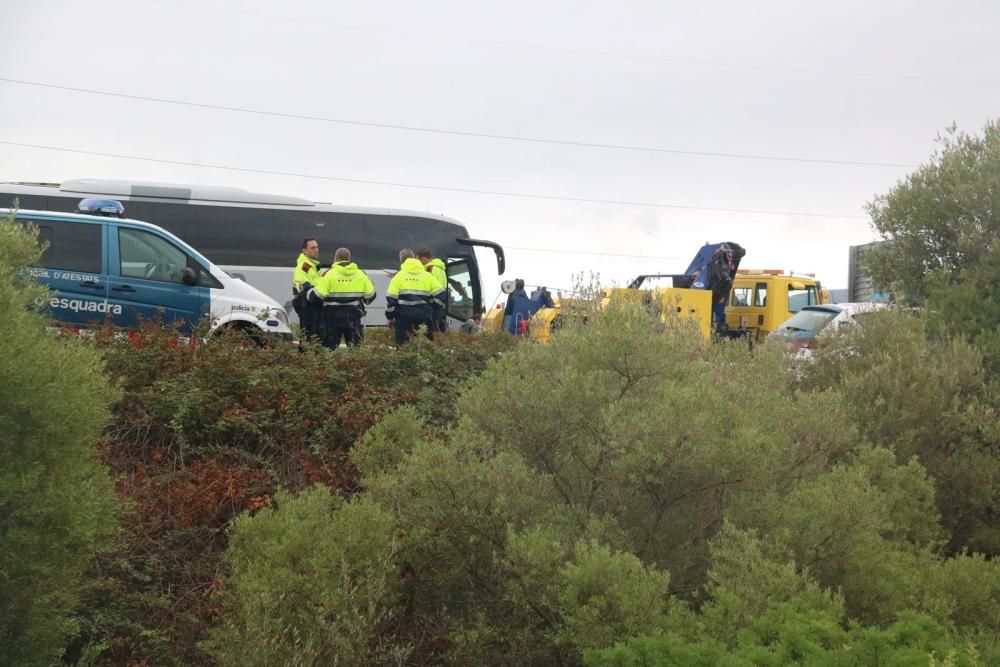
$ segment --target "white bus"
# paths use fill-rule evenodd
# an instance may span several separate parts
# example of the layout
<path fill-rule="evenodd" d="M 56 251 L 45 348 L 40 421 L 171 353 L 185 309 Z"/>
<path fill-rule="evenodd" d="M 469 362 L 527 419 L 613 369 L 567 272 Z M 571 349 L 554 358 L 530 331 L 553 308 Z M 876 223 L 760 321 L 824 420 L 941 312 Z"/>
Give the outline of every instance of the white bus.
<path fill-rule="evenodd" d="M 109 198 L 123 202 L 128 218 L 150 222 L 173 233 L 228 273 L 243 279 L 283 305 L 291 320 L 295 317 L 291 305 L 292 270 L 304 238 L 317 238 L 321 249 L 321 265 L 329 265 L 336 247 L 349 247 L 354 261 L 370 275 L 379 296 L 368 309 L 365 325 L 384 326 L 385 293 L 391 275 L 399 268 L 398 253 L 401 248 L 429 248 L 447 264 L 449 329 L 483 313 L 482 281 L 473 247 L 482 246 L 495 252 L 498 274 L 505 272 L 504 250 L 496 243 L 471 238 L 463 224 L 444 216 L 401 210 L 339 206 L 288 196 L 254 193 L 238 188 L 179 185 L 111 180 L 79 179 L 59 183 L 0 183 L 0 206 L 44 211 L 73 212 L 82 198 Z"/>

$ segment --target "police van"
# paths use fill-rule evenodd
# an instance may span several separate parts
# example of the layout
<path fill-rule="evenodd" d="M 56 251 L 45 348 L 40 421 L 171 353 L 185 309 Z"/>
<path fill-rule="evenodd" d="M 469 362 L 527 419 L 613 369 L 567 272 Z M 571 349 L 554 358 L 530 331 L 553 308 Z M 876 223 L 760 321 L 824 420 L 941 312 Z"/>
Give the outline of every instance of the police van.
<path fill-rule="evenodd" d="M 36 266 L 28 267 L 28 273 L 50 289 L 48 307 L 54 319 L 65 324 L 81 326 L 109 321 L 116 326 L 135 327 L 142 321 L 155 320 L 177 326 L 180 332 L 191 332 L 200 320 L 210 317 L 212 333 L 226 328 L 273 333 L 290 340 L 292 336 L 285 310 L 275 301 L 244 281 L 229 275 L 171 233 L 155 225 L 125 218 L 122 203 L 112 200 L 85 199 L 79 203 L 77 214 L 26 210 L 0 209 L 0 216 L 7 217 L 14 213 L 18 222 L 35 226 L 45 250 Z"/>

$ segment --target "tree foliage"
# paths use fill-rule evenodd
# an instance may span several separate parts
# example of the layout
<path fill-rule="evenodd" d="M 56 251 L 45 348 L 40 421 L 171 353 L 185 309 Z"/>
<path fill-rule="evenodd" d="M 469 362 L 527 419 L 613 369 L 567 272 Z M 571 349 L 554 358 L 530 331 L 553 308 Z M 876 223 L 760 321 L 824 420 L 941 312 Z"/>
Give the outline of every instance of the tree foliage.
<path fill-rule="evenodd" d="M 809 391 L 835 391 L 845 399 L 850 421 L 868 441 L 893 451 L 901 464 L 914 456 L 929 473 L 936 487 L 937 508 L 945 529 L 949 553 L 957 553 L 966 548 L 996 556 L 1000 551 L 1000 432 L 994 395 L 982 363 L 982 354 L 974 345 L 958 340 L 941 341 L 929 334 L 926 315 L 902 311 L 868 315 L 864 326 L 831 340 L 806 370 L 803 383 Z"/>
<path fill-rule="evenodd" d="M 939 138 L 940 149 L 928 162 L 868 205 L 874 228 L 890 242 L 874 249 L 865 259 L 876 282 L 897 287 L 905 294 L 926 303 L 934 330 L 940 334 L 957 335 L 977 345 L 995 371 L 1000 369 L 1000 338 L 995 325 L 1000 314 L 1000 139 L 1000 121 L 990 121 L 979 135 L 971 135 L 951 128 Z"/>
<path fill-rule="evenodd" d="M 998 251 L 997 240 L 1000 227 L 1000 121 L 991 121 L 985 126 L 981 135 L 971 135 L 952 128 L 938 138 L 940 149 L 932 155 L 930 161 L 905 178 L 886 194 L 878 197 L 868 205 L 875 229 L 886 238 L 892 239 L 892 244 L 876 250 L 870 261 L 873 275 L 877 280 L 896 283 L 907 293 L 926 295 L 931 276 L 943 275 L 953 282 L 960 281 L 970 267 L 977 267 Z"/>
<path fill-rule="evenodd" d="M 77 630 L 76 613 L 82 586 L 82 574 L 98 549 L 106 548 L 114 530 L 117 509 L 110 477 L 95 456 L 102 429 L 109 416 L 108 406 L 118 395 L 104 376 L 100 356 L 76 339 L 46 332 L 47 317 L 33 309 L 44 294 L 23 270 L 36 262 L 40 253 L 35 233 L 9 219 L 0 220 L 0 355 L 0 537 L 3 555 L 0 567 L 0 651 L 6 664 L 49 665 L 63 653 L 67 639 Z"/>

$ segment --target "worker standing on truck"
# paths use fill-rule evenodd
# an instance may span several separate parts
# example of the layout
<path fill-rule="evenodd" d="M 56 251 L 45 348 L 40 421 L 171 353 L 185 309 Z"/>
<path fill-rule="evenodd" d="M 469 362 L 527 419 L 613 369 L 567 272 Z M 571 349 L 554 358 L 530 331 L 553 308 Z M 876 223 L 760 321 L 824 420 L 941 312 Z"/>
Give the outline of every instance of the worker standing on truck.
<path fill-rule="evenodd" d="M 293 274 L 293 307 L 299 318 L 303 336 L 319 338 L 320 334 L 322 313 L 322 304 L 310 302 L 307 296 L 309 289 L 318 284 L 320 277 L 318 268 L 319 262 L 319 245 L 317 240 L 313 238 L 305 238 L 302 243 L 300 254 L 297 259 Z"/>
<path fill-rule="evenodd" d="M 413 331 L 421 325 L 426 325 L 428 338 L 433 338 L 434 323 L 433 322 L 433 306 L 443 307 L 443 297 L 445 290 L 414 255 L 412 249 L 404 248 L 399 253 L 401 264 L 400 270 L 391 278 L 387 293 L 386 318 L 395 330 L 395 341 L 398 346 L 408 341 Z"/>
<path fill-rule="evenodd" d="M 441 287 L 445 288 L 447 294 L 448 283 L 445 263 L 440 259 L 434 258 L 431 250 L 427 248 L 422 248 L 417 253 L 417 257 L 423 264 L 426 268 L 427 272 L 431 274 Z M 447 316 L 446 307 L 435 307 L 433 313 L 434 331 L 444 332 L 447 328 Z M 449 303 L 446 295 L 442 300 L 445 304 Z"/>
<path fill-rule="evenodd" d="M 726 329 L 725 309 L 728 304 L 730 293 L 740 260 L 744 256 L 746 251 L 738 244 L 730 242 L 721 245 L 709 262 L 707 287 L 712 291 L 713 298 L 712 313 L 712 331 L 720 331 Z"/>
<path fill-rule="evenodd" d="M 310 297 L 310 301 L 318 301 L 322 302 L 323 322 L 323 345 L 332 349 L 338 348 L 342 339 L 349 346 L 360 344 L 362 337 L 362 318 L 365 312 L 365 306 L 373 301 L 376 295 L 375 289 L 367 274 L 351 261 L 350 249 L 341 247 L 336 250 L 333 265 L 319 280 Z"/>

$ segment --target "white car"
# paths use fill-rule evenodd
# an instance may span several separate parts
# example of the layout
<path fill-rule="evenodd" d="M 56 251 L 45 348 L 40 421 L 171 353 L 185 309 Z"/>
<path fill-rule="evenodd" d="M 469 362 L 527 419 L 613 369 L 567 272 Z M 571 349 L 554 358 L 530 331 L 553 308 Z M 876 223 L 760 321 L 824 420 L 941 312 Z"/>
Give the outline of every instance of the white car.
<path fill-rule="evenodd" d="M 787 320 L 769 334 L 767 339 L 787 343 L 797 350 L 815 349 L 819 344 L 820 332 L 855 326 L 864 315 L 872 312 L 888 309 L 888 304 L 873 302 L 857 303 L 826 304 L 803 307 L 800 311 Z"/>

